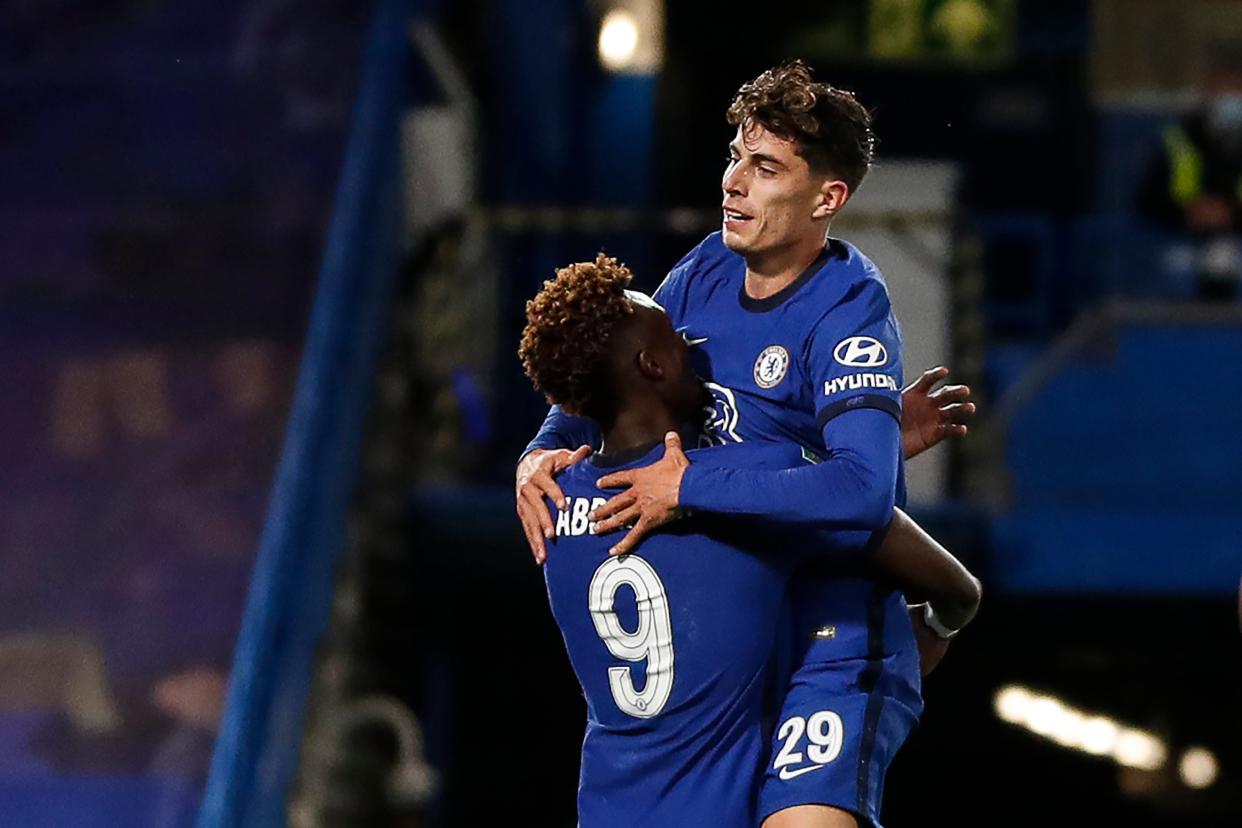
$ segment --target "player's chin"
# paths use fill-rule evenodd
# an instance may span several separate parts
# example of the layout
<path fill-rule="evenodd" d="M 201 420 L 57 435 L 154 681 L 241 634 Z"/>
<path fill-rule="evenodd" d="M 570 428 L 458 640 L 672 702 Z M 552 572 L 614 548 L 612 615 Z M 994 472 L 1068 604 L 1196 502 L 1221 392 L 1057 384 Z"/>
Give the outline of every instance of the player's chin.
<path fill-rule="evenodd" d="M 742 253 L 749 252 L 753 246 L 753 242 L 738 231 L 726 223 L 722 225 L 722 240 L 726 247 L 735 252 Z"/>

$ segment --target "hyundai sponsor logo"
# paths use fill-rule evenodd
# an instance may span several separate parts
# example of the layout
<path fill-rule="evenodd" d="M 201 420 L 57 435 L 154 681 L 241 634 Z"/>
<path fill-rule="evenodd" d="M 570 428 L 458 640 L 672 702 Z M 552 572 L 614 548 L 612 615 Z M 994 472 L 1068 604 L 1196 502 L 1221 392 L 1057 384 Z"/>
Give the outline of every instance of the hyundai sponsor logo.
<path fill-rule="evenodd" d="M 873 388 L 898 391 L 896 379 L 884 374 L 860 373 L 838 377 L 824 382 L 824 393 L 826 397 L 848 390 L 857 390 L 867 388 Z"/>
<path fill-rule="evenodd" d="M 887 352 L 883 344 L 874 338 L 865 336 L 856 336 L 845 339 L 838 343 L 833 352 L 834 358 L 840 364 L 851 367 L 877 367 L 885 365 L 888 360 Z"/>

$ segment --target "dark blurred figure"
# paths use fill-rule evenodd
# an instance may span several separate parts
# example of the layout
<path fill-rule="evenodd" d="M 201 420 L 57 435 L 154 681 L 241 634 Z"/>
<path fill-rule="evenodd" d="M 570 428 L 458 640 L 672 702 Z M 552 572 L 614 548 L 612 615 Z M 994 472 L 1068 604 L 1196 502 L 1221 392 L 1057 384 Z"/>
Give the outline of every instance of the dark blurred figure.
<path fill-rule="evenodd" d="M 1147 170 L 1140 193 L 1140 210 L 1148 217 L 1173 230 L 1188 234 L 1194 242 L 1200 296 L 1210 300 L 1236 300 L 1242 275 L 1242 253 L 1238 244 L 1242 235 L 1242 53 L 1234 52 L 1213 62 L 1206 79 L 1201 105 L 1177 124 L 1169 125 L 1164 132 L 1161 147 Z"/>

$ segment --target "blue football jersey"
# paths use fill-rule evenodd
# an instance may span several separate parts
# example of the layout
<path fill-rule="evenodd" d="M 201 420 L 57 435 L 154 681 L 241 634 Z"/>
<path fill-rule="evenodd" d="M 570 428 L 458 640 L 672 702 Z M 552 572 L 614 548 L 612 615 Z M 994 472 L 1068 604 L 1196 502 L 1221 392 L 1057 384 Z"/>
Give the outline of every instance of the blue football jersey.
<path fill-rule="evenodd" d="M 705 443 L 791 441 L 823 456 L 829 451 L 822 431 L 845 412 L 872 408 L 889 414 L 899 427 L 902 383 L 901 336 L 881 274 L 871 261 L 849 243 L 832 238 L 813 264 L 785 289 L 761 301 L 745 295 L 745 259 L 725 247 L 718 233 L 713 233 L 679 262 L 654 295 L 693 348 L 694 368 L 711 389 L 715 405 L 705 429 Z M 528 449 L 599 445 L 599 431 L 590 419 L 568 416 L 555 405 Z M 718 475 L 707 481 L 715 490 L 694 492 L 701 469 L 692 469 L 683 483 L 683 499 L 698 500 L 703 511 L 734 512 L 721 498 L 729 489 Z M 770 501 L 759 514 L 782 521 L 808 517 L 805 507 L 780 516 L 781 504 Z M 896 503 L 904 504 L 904 476 L 898 455 Z M 816 492 L 792 495 L 789 506 L 806 506 L 802 501 Z"/>
<path fill-rule="evenodd" d="M 544 570 L 550 605 L 588 705 L 578 801 L 581 828 L 618 826 L 752 828 L 757 824 L 756 794 L 770 750 L 762 718 L 768 668 L 778 633 L 789 572 L 806 555 L 822 555 L 833 541 L 844 558 L 862 547 L 869 533 L 851 532 L 795 538 L 707 515 L 678 521 L 646 539 L 635 555 L 608 557 L 617 535 L 595 536 L 587 515 L 612 493 L 597 488 L 596 481 L 609 472 L 648 464 L 664 454 L 660 444 L 636 457 L 593 458 L 565 470 L 557 480 L 569 501 L 565 510 L 553 508 L 556 533 Z M 806 463 L 799 447 L 754 444 L 690 451 L 691 462 L 705 460 L 755 468 L 783 469 Z"/>
<path fill-rule="evenodd" d="M 708 381 L 716 403 L 711 430 L 713 441 L 790 441 L 811 449 L 824 449 L 821 433 L 824 425 L 843 412 L 861 407 L 881 409 L 900 419 L 902 372 L 900 332 L 881 273 L 858 249 L 843 241 L 831 239 L 818 259 L 785 289 L 761 301 L 748 297 L 744 291 L 745 260 L 724 246 L 719 233 L 713 233 L 678 263 L 654 295 L 694 349 L 694 365 L 699 376 Z"/>
<path fill-rule="evenodd" d="M 715 404 L 710 431 L 712 441 L 792 441 L 822 456 L 830 450 L 823 438 L 824 427 L 843 414 L 856 409 L 878 409 L 901 421 L 902 339 L 881 273 L 867 257 L 847 242 L 831 238 L 820 257 L 789 286 L 764 301 L 745 295 L 745 259 L 724 246 L 719 233 L 713 233 L 679 262 L 654 295 L 691 345 L 697 373 L 710 384 Z M 865 579 L 842 577 L 839 570 L 818 575 L 810 570 L 797 579 L 793 599 L 801 630 L 811 631 L 828 626 L 836 628 L 833 639 L 811 639 L 825 658 L 859 657 L 910 646 L 910 629 L 903 596 Z M 905 502 L 900 457 L 896 502 Z M 701 500 L 718 498 L 715 490 L 696 493 Z M 688 471 L 682 493 L 693 478 Z M 728 491 L 727 482 L 716 487 Z"/>
<path fill-rule="evenodd" d="M 810 527 L 875 525 L 884 504 L 877 492 L 901 506 L 904 496 L 900 439 L 901 337 L 881 274 L 865 256 L 846 242 L 830 239 L 820 257 L 788 287 L 763 301 L 745 295 L 745 260 L 725 247 L 718 233 L 708 237 L 673 269 L 655 295 L 694 350 L 695 368 L 709 385 L 715 402 L 708 429 L 710 443 L 750 445 L 790 441 L 826 460 L 820 466 L 775 472 L 725 466 L 707 452 L 693 456 L 682 478 L 680 504 L 712 518 L 783 533 L 800 524 L 808 527 L 806 542 L 815 543 Z M 869 580 L 829 555 L 812 557 L 790 577 L 790 623 L 781 629 L 777 655 L 789 668 L 775 678 L 784 695 L 760 799 L 761 816 L 795 804 L 827 803 L 848 809 L 877 824 L 884 772 L 922 706 L 917 654 L 903 594 Z M 600 443 L 598 430 L 591 421 L 566 415 L 554 406 L 529 448 L 561 448 Z M 804 743 L 813 729 L 831 721 L 841 726 L 815 734 L 842 739 L 840 754 L 813 753 Z M 650 538 L 637 549 L 644 556 Z"/>

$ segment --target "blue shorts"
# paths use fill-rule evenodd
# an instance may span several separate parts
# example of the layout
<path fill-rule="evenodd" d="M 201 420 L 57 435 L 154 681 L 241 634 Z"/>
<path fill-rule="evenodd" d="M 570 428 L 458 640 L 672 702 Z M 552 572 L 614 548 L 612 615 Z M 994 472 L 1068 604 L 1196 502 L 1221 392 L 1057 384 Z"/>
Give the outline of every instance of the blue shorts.
<path fill-rule="evenodd" d="M 853 812 L 862 825 L 878 826 L 885 776 L 895 755 L 912 730 L 922 710 L 918 653 L 911 647 L 877 658 L 854 658 L 806 662 L 792 674 L 773 736 L 772 749 L 760 790 L 758 811 L 762 820 L 782 809 L 798 805 L 823 804 Z"/>

